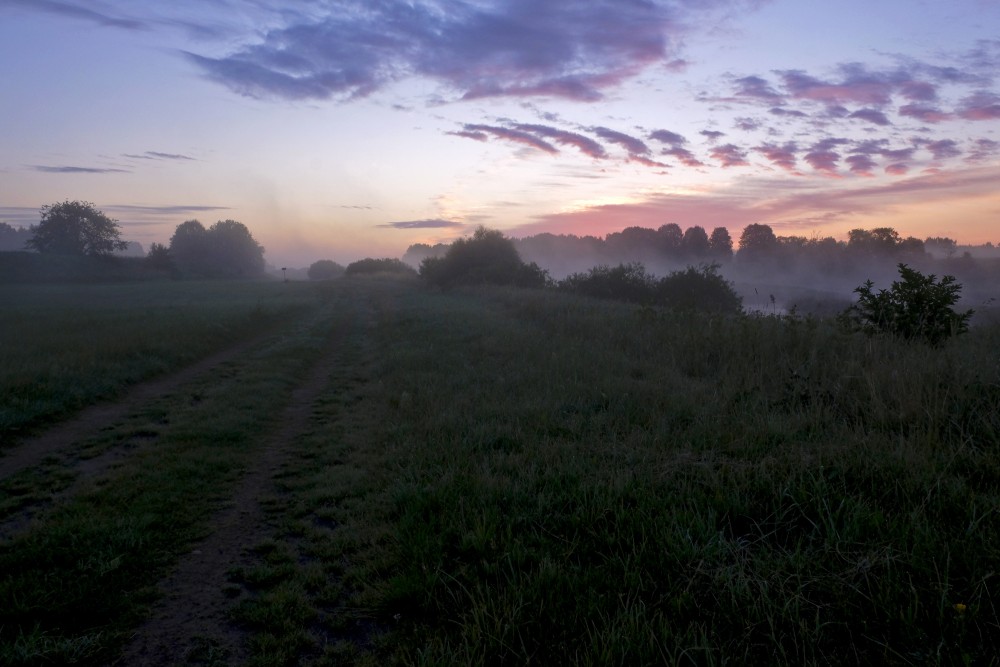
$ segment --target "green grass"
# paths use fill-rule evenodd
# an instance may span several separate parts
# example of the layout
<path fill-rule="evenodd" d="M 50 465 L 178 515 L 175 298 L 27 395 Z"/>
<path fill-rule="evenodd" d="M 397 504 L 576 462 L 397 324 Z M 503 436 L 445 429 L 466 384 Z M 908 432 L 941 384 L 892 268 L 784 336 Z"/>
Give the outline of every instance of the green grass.
<path fill-rule="evenodd" d="M 317 297 L 309 284 L 266 282 L 225 283 L 201 282 L 158 282 L 102 285 L 34 285 L 0 286 L 0 302 L 4 303 L 4 317 L 0 319 L 0 449 L 7 439 L 92 403 L 119 395 L 130 384 L 169 371 L 254 335 L 313 306 Z"/>
<path fill-rule="evenodd" d="M 295 441 L 275 491 L 261 496 L 274 534 L 256 547 L 254 563 L 233 571 L 221 587 L 233 596 L 233 617 L 245 628 L 254 665 L 787 664 L 992 664 L 1000 652 L 996 573 L 1000 567 L 1000 328 L 982 326 L 938 349 L 891 339 L 846 334 L 828 322 L 771 317 L 728 318 L 685 315 L 535 291 L 483 290 L 436 293 L 392 281 L 343 280 L 327 286 L 341 335 L 335 376 L 314 409 L 310 432 Z M 244 424 L 230 437 L 221 399 L 232 387 L 206 388 L 206 412 L 176 415 L 169 436 L 179 444 L 212 432 L 218 448 L 167 448 L 134 484 L 126 473 L 54 512 L 25 539 L 0 547 L 0 608 L 27 598 L 0 620 L 7 657 L 27 646 L 59 646 L 60 656 L 83 650 L 90 662 L 107 656 L 183 540 L 199 531 L 198 513 L 226 496 L 231 477 L 221 460 L 252 455 L 257 427 Z M 37 582 L 50 579 L 75 592 L 77 580 L 125 592 L 98 605 L 112 621 L 82 624 Z M 258 367 L 257 386 L 239 382 L 249 406 L 262 385 L 274 396 L 287 395 L 309 353 L 300 350 Z M 161 539 L 153 529 L 165 521 L 178 527 Z"/>

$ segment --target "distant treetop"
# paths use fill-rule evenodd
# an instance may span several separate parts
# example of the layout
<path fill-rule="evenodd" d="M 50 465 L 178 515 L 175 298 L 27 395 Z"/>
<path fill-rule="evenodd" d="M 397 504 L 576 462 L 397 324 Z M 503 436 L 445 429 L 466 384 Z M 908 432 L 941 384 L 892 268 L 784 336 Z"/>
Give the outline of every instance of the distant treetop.
<path fill-rule="evenodd" d="M 73 201 L 65 201 L 57 204 L 44 205 L 41 209 L 41 219 L 38 225 L 31 226 L 32 237 L 26 242 L 25 247 L 43 253 L 75 255 L 104 256 L 127 249 L 129 243 L 120 239 L 120 231 L 117 221 L 110 218 L 100 211 L 91 202 Z"/>

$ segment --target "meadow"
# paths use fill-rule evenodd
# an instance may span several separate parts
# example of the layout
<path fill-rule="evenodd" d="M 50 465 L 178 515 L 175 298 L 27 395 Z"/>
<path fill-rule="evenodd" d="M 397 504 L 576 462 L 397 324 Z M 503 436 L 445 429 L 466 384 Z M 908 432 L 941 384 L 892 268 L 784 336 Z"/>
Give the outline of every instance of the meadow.
<path fill-rule="evenodd" d="M 183 301 L 184 285 L 89 286 L 91 299 L 67 298 L 58 287 L 26 287 L 21 296 L 45 329 L 144 342 L 76 363 L 87 347 L 67 332 L 49 385 L 80 384 L 189 331 L 185 354 L 125 375 L 126 384 L 180 366 L 240 336 L 260 340 L 218 373 L 144 406 L 81 445 L 81 458 L 131 445 L 114 466 L 82 485 L 72 456 L 0 480 L 0 522 L 41 502 L 29 525 L 0 541 L 0 663 L 112 663 L 163 591 L 157 587 L 181 556 L 214 530 L 213 517 L 231 498 L 308 369 L 335 353 L 328 381 L 309 404 L 308 428 L 284 443 L 281 463 L 258 491 L 263 529 L 233 557 L 233 568 L 205 588 L 230 600 L 225 622 L 239 631 L 246 663 L 258 665 L 994 664 L 1000 651 L 997 571 L 1000 566 L 1000 326 L 981 325 L 941 347 L 845 332 L 832 321 L 788 316 L 685 314 L 546 291 L 488 288 L 430 291 L 413 281 L 346 278 L 319 285 L 218 283 Z M 220 633 L 196 636 L 182 659 L 189 664 L 231 664 L 237 658 Z M 28 360 L 51 358 L 48 339 L 25 329 L 1 339 Z M 157 336 L 146 291 L 177 290 L 162 302 L 179 328 L 171 336 Z M 28 422 L 35 423 L 110 394 L 100 389 Z M 247 308 L 256 289 L 262 314 Z M 214 308 L 230 302 L 229 319 Z"/>

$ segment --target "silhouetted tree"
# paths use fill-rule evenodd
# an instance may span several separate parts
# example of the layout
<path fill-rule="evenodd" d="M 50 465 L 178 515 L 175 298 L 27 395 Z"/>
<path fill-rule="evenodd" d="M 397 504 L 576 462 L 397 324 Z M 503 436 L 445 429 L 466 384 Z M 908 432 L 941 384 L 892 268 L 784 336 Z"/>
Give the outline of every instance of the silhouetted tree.
<path fill-rule="evenodd" d="M 899 234 L 892 228 L 884 227 L 870 230 L 860 229 L 854 229 L 849 231 L 847 249 L 853 253 L 862 255 L 887 257 L 895 255 L 901 240 Z"/>
<path fill-rule="evenodd" d="M 957 242 L 953 239 L 946 237 L 929 237 L 924 240 L 925 250 L 927 251 L 950 258 L 957 251 Z"/>
<path fill-rule="evenodd" d="M 120 231 L 116 220 L 110 218 L 96 208 L 92 203 L 77 201 L 65 201 L 61 203 L 43 206 L 41 210 L 41 219 L 38 225 L 30 228 L 33 237 L 26 244 L 26 248 L 35 250 L 41 253 L 100 256 L 105 256 L 128 247 L 128 243 L 120 239 Z"/>
<path fill-rule="evenodd" d="M 733 244 L 732 239 L 728 231 L 725 227 L 716 227 L 712 232 L 709 238 L 710 253 L 712 257 L 721 260 L 728 260 L 732 258 L 733 252 Z"/>
<path fill-rule="evenodd" d="M 307 271 L 307 274 L 310 280 L 329 280 L 339 277 L 345 273 L 345 268 L 332 260 L 319 260 L 310 265 Z"/>
<path fill-rule="evenodd" d="M 353 262 L 347 265 L 345 272 L 345 276 L 352 276 L 380 274 L 387 274 L 399 276 L 412 277 L 417 275 L 417 272 L 409 265 L 396 258 L 366 258 Z"/>
<path fill-rule="evenodd" d="M 683 254 L 689 258 L 701 258 L 705 257 L 709 254 L 710 246 L 709 238 L 703 227 L 697 225 L 688 228 L 684 233 L 682 240 L 682 244 Z"/>
<path fill-rule="evenodd" d="M 742 260 L 753 260 L 772 257 L 780 245 L 771 227 L 765 224 L 754 223 L 745 227 L 741 234 L 738 258 Z"/>
<path fill-rule="evenodd" d="M 197 220 L 188 220 L 177 227 L 170 243 L 170 253 L 178 270 L 182 275 L 198 277 L 249 277 L 261 275 L 265 268 L 263 247 L 259 245 L 245 225 L 233 220 L 219 221 L 207 229 Z"/>
<path fill-rule="evenodd" d="M 526 264 L 522 261 L 512 241 L 497 230 L 493 230 L 480 226 L 471 237 L 456 240 L 443 257 L 429 257 L 421 263 L 420 276 L 430 284 L 445 288 L 459 285 L 479 284 L 512 285 L 524 287 L 543 287 L 548 281 L 548 274 L 534 263 Z"/>
<path fill-rule="evenodd" d="M 738 314 L 742 308 L 742 298 L 737 294 L 733 285 L 718 273 L 719 264 L 711 264 L 698 267 L 688 266 L 685 270 L 672 272 L 658 281 L 654 287 L 658 303 L 675 310 L 686 311 L 709 312 L 723 314 Z"/>
<path fill-rule="evenodd" d="M 183 275 L 196 276 L 204 275 L 209 255 L 207 235 L 207 231 L 200 221 L 194 219 L 183 222 L 176 228 L 169 245 L 169 253 L 177 270 Z"/>
<path fill-rule="evenodd" d="M 662 254 L 668 257 L 675 258 L 680 257 L 682 253 L 683 232 L 677 223 L 669 223 L 659 227 L 656 231 L 656 244 Z"/>
<path fill-rule="evenodd" d="M 253 237 L 248 228 L 243 224 L 234 220 L 228 219 L 213 224 L 207 231 L 209 242 L 209 274 L 223 277 L 248 277 L 262 275 L 265 269 L 264 249 Z"/>

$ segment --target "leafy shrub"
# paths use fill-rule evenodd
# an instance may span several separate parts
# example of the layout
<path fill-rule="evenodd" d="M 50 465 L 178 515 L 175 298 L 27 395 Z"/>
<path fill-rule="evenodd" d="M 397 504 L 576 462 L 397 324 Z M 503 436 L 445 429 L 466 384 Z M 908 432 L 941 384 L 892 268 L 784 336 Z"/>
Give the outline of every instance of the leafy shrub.
<path fill-rule="evenodd" d="M 611 267 L 604 265 L 596 266 L 586 272 L 572 274 L 558 284 L 561 289 L 593 297 L 621 300 L 637 303 L 649 303 L 654 299 L 656 280 L 646 272 L 642 263 L 629 263 Z"/>
<path fill-rule="evenodd" d="M 390 274 L 400 276 L 415 276 L 416 272 L 413 268 L 396 258 L 384 258 L 380 259 L 366 258 L 349 264 L 344 271 L 345 275 L 382 274 Z"/>
<path fill-rule="evenodd" d="M 307 274 L 310 280 L 329 280 L 339 277 L 345 273 L 345 268 L 339 264 L 331 260 L 318 260 L 308 267 Z"/>
<path fill-rule="evenodd" d="M 725 313 L 739 313 L 743 301 L 731 284 L 718 273 L 719 264 L 704 265 L 698 268 L 690 267 L 682 271 L 675 271 L 660 279 L 648 274 L 641 263 L 630 263 L 611 267 L 604 265 L 595 267 L 587 272 L 572 274 L 558 284 L 561 289 L 594 297 L 665 306 L 671 309 Z"/>
<path fill-rule="evenodd" d="M 535 263 L 526 264 L 521 259 L 512 241 L 499 231 L 478 227 L 471 237 L 456 240 L 442 257 L 427 257 L 420 264 L 420 277 L 430 284 L 445 288 L 460 285 L 490 284 L 497 285 L 512 285 L 520 287 L 544 287 L 548 282 L 548 274 Z"/>
<path fill-rule="evenodd" d="M 958 312 L 952 307 L 957 303 L 962 287 L 953 276 L 945 275 L 938 282 L 934 273 L 926 276 L 900 262 L 898 266 L 901 280 L 893 282 L 891 288 L 874 291 L 874 284 L 870 279 L 853 291 L 859 295 L 857 303 L 849 307 L 841 316 L 843 322 L 853 329 L 863 331 L 869 334 L 886 333 L 898 336 L 904 339 L 919 339 L 936 346 L 941 344 L 949 337 L 966 332 L 973 311 Z"/>
<path fill-rule="evenodd" d="M 656 302 L 675 310 L 686 310 L 719 313 L 735 314 L 740 312 L 742 307 L 742 299 L 736 292 L 732 284 L 718 273 L 719 264 L 706 264 L 697 268 L 690 266 L 684 270 L 671 273 L 656 283 Z"/>

